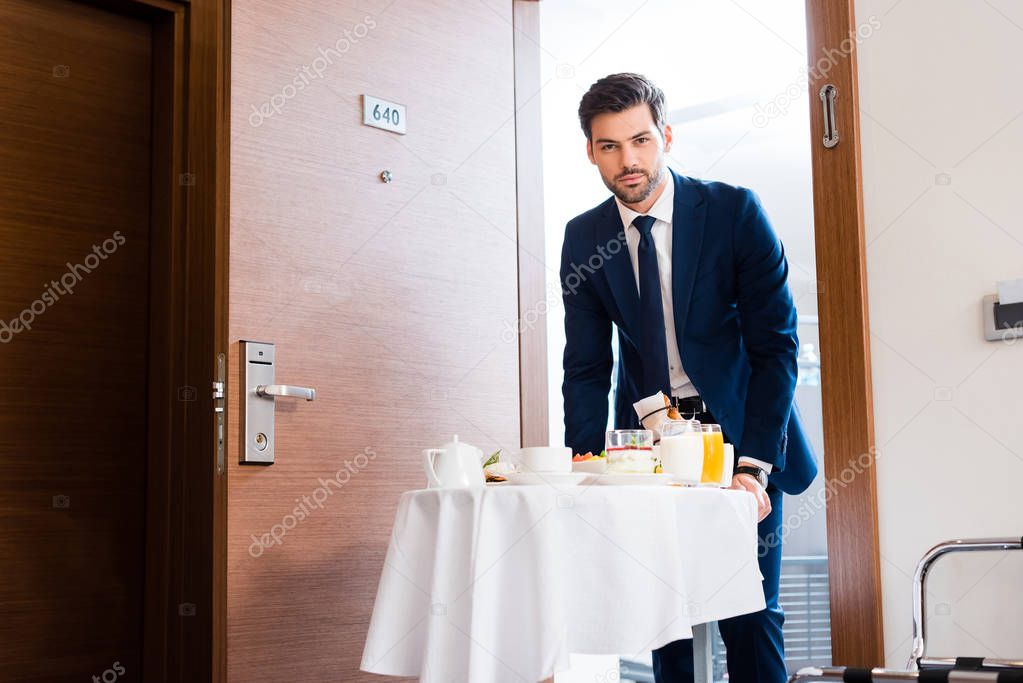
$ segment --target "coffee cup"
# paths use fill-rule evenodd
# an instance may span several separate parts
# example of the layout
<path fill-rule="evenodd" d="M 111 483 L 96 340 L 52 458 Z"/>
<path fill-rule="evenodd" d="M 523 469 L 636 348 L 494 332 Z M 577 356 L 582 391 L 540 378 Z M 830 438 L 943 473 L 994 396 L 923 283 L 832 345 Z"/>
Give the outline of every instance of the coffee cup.
<path fill-rule="evenodd" d="M 570 448 L 549 446 L 545 447 L 524 447 L 519 452 L 519 460 L 525 472 L 550 473 L 570 473 L 572 469 L 572 453 Z"/>

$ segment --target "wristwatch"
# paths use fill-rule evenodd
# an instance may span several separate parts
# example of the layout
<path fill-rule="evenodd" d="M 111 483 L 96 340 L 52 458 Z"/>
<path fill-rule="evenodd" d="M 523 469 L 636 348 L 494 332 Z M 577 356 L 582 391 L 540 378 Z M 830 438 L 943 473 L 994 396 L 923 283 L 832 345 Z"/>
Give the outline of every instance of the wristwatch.
<path fill-rule="evenodd" d="M 735 468 L 734 474 L 748 474 L 754 476 L 765 490 L 768 483 L 768 477 L 766 472 L 760 467 L 749 465 L 742 465 Z"/>

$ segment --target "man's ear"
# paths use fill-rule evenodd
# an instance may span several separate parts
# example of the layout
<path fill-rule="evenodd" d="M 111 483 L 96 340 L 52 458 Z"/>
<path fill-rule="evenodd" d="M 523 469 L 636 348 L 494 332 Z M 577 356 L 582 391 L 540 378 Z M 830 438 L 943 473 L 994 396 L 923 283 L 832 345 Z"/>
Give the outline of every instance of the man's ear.
<path fill-rule="evenodd" d="M 664 140 L 664 151 L 669 152 L 671 148 L 673 137 L 672 130 L 670 124 L 666 124 L 664 128 L 663 134 Z"/>
<path fill-rule="evenodd" d="M 586 148 L 587 156 L 589 160 L 592 164 L 596 165 L 595 156 L 594 158 L 592 147 L 592 140 L 587 137 L 586 144 Z"/>

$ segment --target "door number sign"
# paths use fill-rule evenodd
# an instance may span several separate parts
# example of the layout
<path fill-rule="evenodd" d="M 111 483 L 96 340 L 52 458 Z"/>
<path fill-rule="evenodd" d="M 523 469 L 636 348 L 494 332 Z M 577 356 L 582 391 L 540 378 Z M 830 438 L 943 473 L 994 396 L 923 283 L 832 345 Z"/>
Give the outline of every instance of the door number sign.
<path fill-rule="evenodd" d="M 401 134 L 406 134 L 406 106 L 390 102 L 368 95 L 363 95 L 363 124 Z"/>

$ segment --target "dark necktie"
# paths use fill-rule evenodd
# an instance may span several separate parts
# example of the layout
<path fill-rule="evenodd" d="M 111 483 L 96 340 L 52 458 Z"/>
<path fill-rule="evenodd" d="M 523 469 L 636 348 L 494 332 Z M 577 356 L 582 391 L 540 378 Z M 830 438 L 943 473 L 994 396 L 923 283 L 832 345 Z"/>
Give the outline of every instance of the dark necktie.
<path fill-rule="evenodd" d="M 640 350 L 643 367 L 642 391 L 641 396 L 646 397 L 662 391 L 670 396 L 670 384 L 668 366 L 664 316 L 657 256 L 653 237 L 651 231 L 656 219 L 652 216 L 643 215 L 635 218 L 633 224 L 639 231 L 641 236 L 638 248 L 638 264 L 639 272 L 641 329 L 640 336 Z"/>

